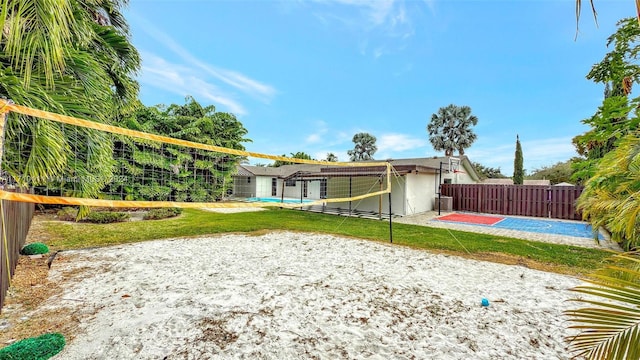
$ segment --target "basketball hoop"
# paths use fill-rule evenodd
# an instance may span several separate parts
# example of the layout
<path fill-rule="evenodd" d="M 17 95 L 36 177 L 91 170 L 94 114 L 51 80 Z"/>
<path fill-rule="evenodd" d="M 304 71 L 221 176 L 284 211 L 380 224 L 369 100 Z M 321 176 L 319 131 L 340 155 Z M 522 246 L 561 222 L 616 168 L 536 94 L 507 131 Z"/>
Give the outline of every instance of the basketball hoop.
<path fill-rule="evenodd" d="M 448 166 L 448 172 L 458 173 L 461 172 L 460 167 L 461 160 L 458 158 L 453 157 L 449 157 Z"/>

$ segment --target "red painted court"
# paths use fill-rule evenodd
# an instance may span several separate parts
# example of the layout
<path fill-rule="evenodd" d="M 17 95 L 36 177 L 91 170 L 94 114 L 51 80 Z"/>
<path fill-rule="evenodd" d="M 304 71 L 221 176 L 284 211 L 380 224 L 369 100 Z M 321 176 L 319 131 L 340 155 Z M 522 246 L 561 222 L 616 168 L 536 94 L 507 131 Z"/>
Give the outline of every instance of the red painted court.
<path fill-rule="evenodd" d="M 504 217 L 467 214 L 454 213 L 436 218 L 437 220 L 455 222 L 466 223 L 470 224 L 493 225 L 505 219 Z"/>

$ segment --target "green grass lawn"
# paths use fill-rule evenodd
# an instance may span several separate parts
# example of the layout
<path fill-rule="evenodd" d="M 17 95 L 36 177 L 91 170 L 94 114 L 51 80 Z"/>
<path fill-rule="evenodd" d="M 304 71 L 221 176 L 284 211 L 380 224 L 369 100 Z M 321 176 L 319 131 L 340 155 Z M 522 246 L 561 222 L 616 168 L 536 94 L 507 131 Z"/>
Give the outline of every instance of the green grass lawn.
<path fill-rule="evenodd" d="M 389 222 L 384 221 L 344 217 L 292 210 L 274 208 L 266 211 L 226 214 L 186 209 L 181 217 L 171 219 L 105 224 L 72 223 L 55 221 L 47 222 L 44 227 L 48 238 L 47 245 L 56 250 L 87 248 L 159 239 L 183 237 L 195 237 L 212 234 L 233 233 L 257 234 L 272 231 L 290 231 L 324 233 L 389 243 Z M 599 268 L 611 253 L 607 251 L 523 240 L 497 236 L 393 223 L 393 243 L 414 248 L 490 261 L 522 265 L 543 270 L 571 274 L 583 274 Z"/>

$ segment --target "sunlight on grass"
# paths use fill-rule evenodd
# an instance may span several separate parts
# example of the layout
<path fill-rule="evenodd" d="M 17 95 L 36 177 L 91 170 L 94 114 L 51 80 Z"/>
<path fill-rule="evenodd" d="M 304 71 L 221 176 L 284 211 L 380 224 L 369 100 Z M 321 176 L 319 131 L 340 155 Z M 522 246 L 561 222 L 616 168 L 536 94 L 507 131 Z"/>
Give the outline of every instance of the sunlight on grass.
<path fill-rule="evenodd" d="M 44 226 L 50 236 L 47 245 L 57 250 L 61 250 L 104 246 L 159 239 L 192 237 L 228 233 L 240 233 L 257 234 L 269 231 L 292 231 L 325 233 L 389 243 L 389 224 L 385 221 L 339 217 L 330 215 L 275 208 L 267 211 L 225 214 L 196 210 L 185 210 L 182 216 L 173 219 L 107 224 L 106 225 L 52 221 Z M 516 239 L 483 234 L 456 231 L 412 225 L 393 223 L 393 244 L 483 260 L 522 265 L 542 270 L 573 274 L 583 274 L 600 266 L 611 253 L 607 251 Z"/>

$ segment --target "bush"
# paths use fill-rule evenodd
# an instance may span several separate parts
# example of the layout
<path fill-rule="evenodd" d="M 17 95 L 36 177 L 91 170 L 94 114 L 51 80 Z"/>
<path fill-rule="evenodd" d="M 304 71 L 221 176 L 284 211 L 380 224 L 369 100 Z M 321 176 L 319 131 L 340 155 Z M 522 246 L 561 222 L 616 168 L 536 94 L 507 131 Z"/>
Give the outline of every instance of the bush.
<path fill-rule="evenodd" d="M 71 207 L 64 207 L 57 212 L 57 216 L 59 220 L 64 221 L 76 221 L 78 210 L 77 208 Z"/>
<path fill-rule="evenodd" d="M 45 360 L 51 358 L 62 350 L 65 345 L 65 340 L 62 334 L 56 333 L 49 333 L 33 338 L 27 338 L 0 349 L 0 360 L 19 359 Z"/>
<path fill-rule="evenodd" d="M 92 212 L 87 215 L 83 220 L 85 222 L 104 224 L 111 223 L 128 221 L 129 217 L 129 214 L 122 212 L 113 212 L 106 211 L 102 212 Z"/>
<path fill-rule="evenodd" d="M 146 220 L 155 220 L 169 218 L 177 216 L 182 213 L 182 208 L 157 208 L 149 210 L 144 216 L 143 219 Z"/>
<path fill-rule="evenodd" d="M 37 242 L 38 243 L 32 243 L 25 246 L 20 251 L 22 255 L 30 255 L 45 254 L 49 252 L 49 248 L 45 244 Z"/>

